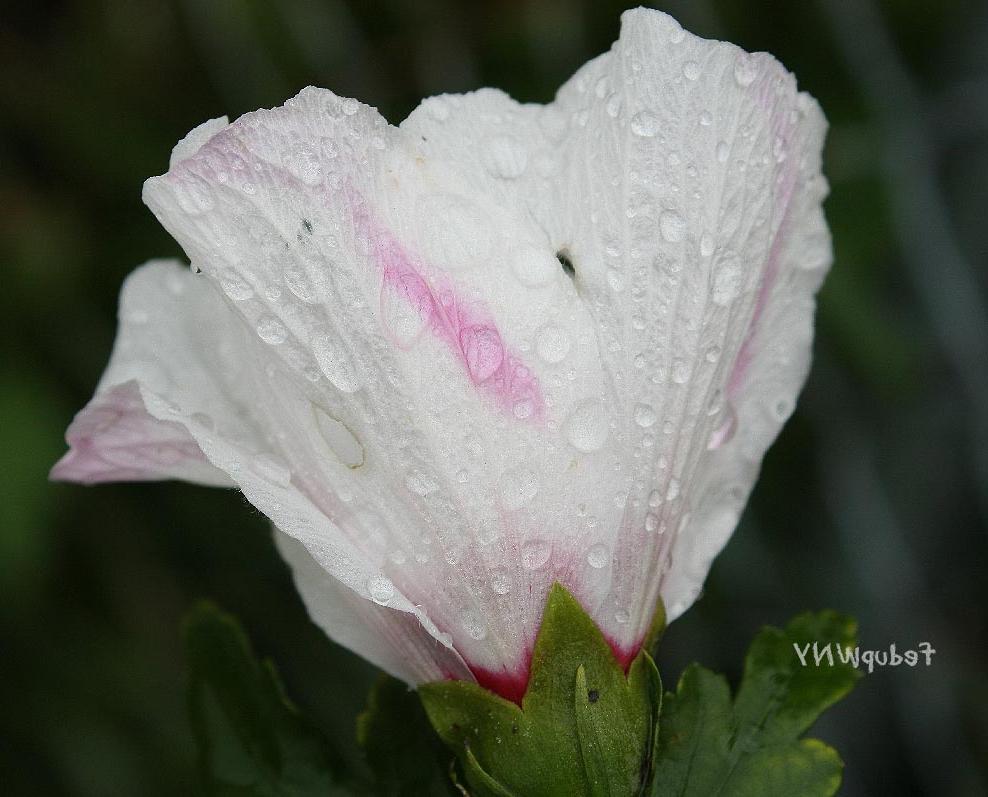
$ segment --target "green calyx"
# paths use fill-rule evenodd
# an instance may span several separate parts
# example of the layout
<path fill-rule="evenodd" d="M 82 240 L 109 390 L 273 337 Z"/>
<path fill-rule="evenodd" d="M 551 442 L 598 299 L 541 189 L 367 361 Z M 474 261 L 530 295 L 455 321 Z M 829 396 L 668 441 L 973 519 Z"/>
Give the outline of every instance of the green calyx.
<path fill-rule="evenodd" d="M 356 724 L 360 758 L 351 760 L 288 700 L 271 662 L 257 660 L 237 621 L 208 603 L 199 605 L 184 625 L 190 672 L 190 706 L 203 794 L 230 797 L 294 797 L 344 795 L 471 797 L 631 797 L 709 797 L 830 797 L 839 787 L 843 766 L 836 752 L 820 740 L 801 738 L 821 712 L 850 692 L 860 673 L 836 655 L 816 666 L 806 646 L 853 647 L 856 633 L 854 621 L 833 612 L 799 615 L 783 629 L 763 628 L 749 649 L 740 686 L 734 695 L 725 679 L 694 663 L 683 672 L 675 691 L 664 694 L 649 650 L 665 626 L 661 605 L 643 648 L 625 674 L 597 626 L 563 586 L 551 589 L 533 654 L 528 688 L 520 707 L 473 683 L 452 681 L 422 685 L 417 694 L 393 678 L 381 676 Z"/>
<path fill-rule="evenodd" d="M 425 684 L 418 689 L 428 717 L 443 740 L 456 753 L 471 792 L 479 797 L 514 795 L 634 795 L 647 793 L 661 702 L 661 683 L 653 659 L 643 649 L 625 674 L 598 628 L 575 599 L 558 583 L 551 590 L 533 653 L 529 685 L 520 707 L 473 683 L 452 681 Z"/>

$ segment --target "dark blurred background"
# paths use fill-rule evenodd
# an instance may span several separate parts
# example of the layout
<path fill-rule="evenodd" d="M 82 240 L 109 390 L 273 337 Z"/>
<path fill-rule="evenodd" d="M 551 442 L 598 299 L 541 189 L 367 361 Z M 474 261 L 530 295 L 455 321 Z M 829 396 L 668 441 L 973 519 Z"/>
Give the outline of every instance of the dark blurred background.
<path fill-rule="evenodd" d="M 204 119 L 277 105 L 310 82 L 376 105 L 392 123 L 401 120 L 423 96 L 497 85 L 521 100 L 544 102 L 583 61 L 607 49 L 618 34 L 620 3 L 586 0 L 456 2 L 437 0 L 382 2 L 223 0 L 71 0 L 5 3 L 0 11 L 0 619 L 0 793 L 7 795 L 181 795 L 193 792 L 193 749 L 186 717 L 179 619 L 197 597 L 210 596 L 243 619 L 258 649 L 278 661 L 292 695 L 354 756 L 353 723 L 374 674 L 368 665 L 327 641 L 309 622 L 270 540 L 266 522 L 237 493 L 172 484 L 83 487 L 47 484 L 46 473 L 63 450 L 62 431 L 92 391 L 111 349 L 118 289 L 128 271 L 150 257 L 181 254 L 139 200 L 143 179 L 164 171 L 172 144 Z M 820 298 L 816 361 L 799 409 L 770 454 L 741 528 L 712 571 L 704 599 L 667 633 L 659 665 L 669 686 L 692 658 L 737 677 L 744 647 L 762 623 L 782 623 L 799 610 L 832 607 L 858 616 L 865 648 L 910 648 L 929 640 L 937 650 L 932 667 L 876 671 L 815 728 L 844 755 L 846 795 L 985 794 L 988 753 L 988 556 L 988 6 L 984 2 L 703 0 L 659 4 L 693 32 L 776 54 L 820 101 L 832 124 L 825 160 L 837 262 Z"/>

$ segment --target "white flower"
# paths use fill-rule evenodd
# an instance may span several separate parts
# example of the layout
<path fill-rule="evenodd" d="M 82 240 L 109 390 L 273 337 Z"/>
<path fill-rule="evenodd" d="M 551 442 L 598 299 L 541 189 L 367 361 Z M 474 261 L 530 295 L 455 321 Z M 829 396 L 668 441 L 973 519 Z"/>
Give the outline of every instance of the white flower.
<path fill-rule="evenodd" d="M 205 123 L 176 146 L 168 173 L 145 183 L 144 200 L 191 258 L 192 272 L 176 263 L 152 262 L 135 271 L 123 288 L 117 344 L 95 396 L 68 430 L 71 449 L 52 475 L 79 481 L 172 478 L 236 487 L 273 522 L 313 618 L 331 637 L 408 682 L 474 677 L 513 698 L 522 690 L 547 591 L 558 580 L 576 595 L 626 661 L 637 652 L 660 595 L 674 618 L 695 600 L 710 565 L 737 523 L 765 451 L 792 410 L 809 364 L 815 293 L 831 260 L 819 158 L 826 123 L 817 105 L 772 57 L 693 37 L 665 14 L 640 9 L 625 13 L 619 42 L 579 70 L 549 105 L 519 104 L 495 89 L 426 99 L 397 129 L 360 102 L 310 87 L 280 108 Z"/>

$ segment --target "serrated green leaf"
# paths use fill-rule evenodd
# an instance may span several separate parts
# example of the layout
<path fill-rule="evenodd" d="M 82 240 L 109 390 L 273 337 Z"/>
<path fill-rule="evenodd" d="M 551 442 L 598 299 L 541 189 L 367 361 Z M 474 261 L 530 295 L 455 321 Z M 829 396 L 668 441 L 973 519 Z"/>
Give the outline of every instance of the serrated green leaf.
<path fill-rule="evenodd" d="M 428 795 L 459 795 L 448 777 L 448 766 L 453 758 L 432 729 L 418 696 L 403 683 L 387 675 L 382 675 L 371 689 L 367 709 L 357 717 L 357 740 L 363 750 L 373 777 L 372 793 L 385 797 L 424 797 Z"/>
<path fill-rule="evenodd" d="M 528 689 L 520 707 L 471 682 L 441 682 L 421 686 L 419 692 L 432 725 L 460 760 L 470 787 L 477 795 L 514 796 L 632 795 L 642 793 L 649 775 L 661 690 L 658 674 L 650 657 L 643 651 L 625 675 L 600 631 L 572 596 L 558 584 L 551 590 L 534 650 Z"/>
<path fill-rule="evenodd" d="M 673 794 L 691 797 L 718 795 L 725 797 L 789 797 L 796 794 L 826 797 L 835 793 L 841 781 L 842 764 L 836 752 L 816 739 L 798 740 L 820 713 L 849 692 L 860 674 L 848 664 L 842 664 L 834 649 L 834 666 L 803 666 L 792 645 L 854 646 L 855 622 L 833 612 L 799 615 L 785 629 L 763 628 L 750 647 L 738 696 L 733 701 L 726 680 L 697 665 L 691 665 L 681 677 L 675 693 L 666 694 L 655 767 L 652 796 Z"/>
<path fill-rule="evenodd" d="M 198 746 L 200 772 L 204 793 L 224 797 L 323 797 L 351 794 L 337 783 L 338 760 L 322 735 L 304 720 L 286 696 L 272 663 L 256 661 L 244 632 L 234 618 L 208 603 L 199 604 L 185 621 L 184 632 L 190 672 L 189 699 L 193 730 Z"/>

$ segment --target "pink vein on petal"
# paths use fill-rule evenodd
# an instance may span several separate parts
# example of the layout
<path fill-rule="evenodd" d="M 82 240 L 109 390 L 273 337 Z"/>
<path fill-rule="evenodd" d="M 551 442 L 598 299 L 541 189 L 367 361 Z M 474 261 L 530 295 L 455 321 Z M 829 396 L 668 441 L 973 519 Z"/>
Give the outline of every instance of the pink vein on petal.
<path fill-rule="evenodd" d="M 395 237 L 375 220 L 362 197 L 350 188 L 347 195 L 357 234 L 369 242 L 372 255 L 381 271 L 381 317 L 388 318 L 387 302 L 396 300 L 404 303 L 413 316 L 417 328 L 430 329 L 433 335 L 444 341 L 463 366 L 472 384 L 477 388 L 493 396 L 499 406 L 519 420 L 544 421 L 545 403 L 538 380 L 518 355 L 510 351 L 489 312 L 481 303 L 464 301 L 448 279 L 443 279 L 434 287 Z M 409 339 L 391 334 L 392 340 L 398 348 L 409 348 L 417 335 Z"/>

